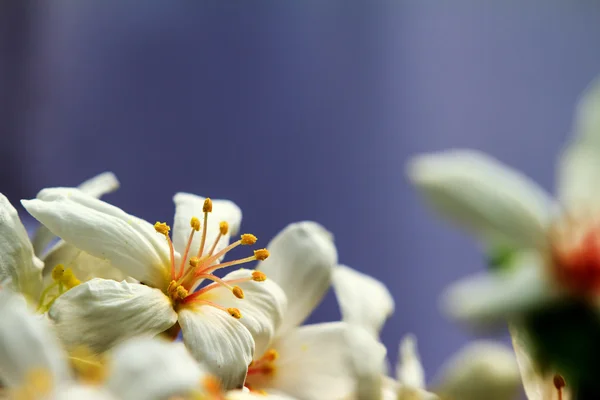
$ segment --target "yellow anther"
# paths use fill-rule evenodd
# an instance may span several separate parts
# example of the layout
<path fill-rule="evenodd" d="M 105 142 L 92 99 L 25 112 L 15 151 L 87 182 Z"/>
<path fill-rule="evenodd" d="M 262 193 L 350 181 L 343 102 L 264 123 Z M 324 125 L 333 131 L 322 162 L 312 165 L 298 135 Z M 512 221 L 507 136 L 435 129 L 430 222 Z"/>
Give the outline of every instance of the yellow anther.
<path fill-rule="evenodd" d="M 270 254 L 268 250 L 266 249 L 260 249 L 254 251 L 254 256 L 255 256 L 257 260 L 262 261 L 268 258 Z"/>
<path fill-rule="evenodd" d="M 276 360 L 279 356 L 278 352 L 274 349 L 271 349 L 264 353 L 263 359 L 271 362 Z"/>
<path fill-rule="evenodd" d="M 174 293 L 178 285 L 178 283 L 174 280 L 172 280 L 169 285 L 167 291 L 168 294 Z"/>
<path fill-rule="evenodd" d="M 257 239 L 257 237 L 251 234 L 242 234 L 241 237 L 241 244 L 244 245 L 252 245 L 256 243 Z"/>
<path fill-rule="evenodd" d="M 206 392 L 210 395 L 215 398 L 221 398 L 223 395 L 220 380 L 212 375 L 209 375 L 202 378 L 201 384 Z"/>
<path fill-rule="evenodd" d="M 265 364 L 265 365 L 261 367 L 262 373 L 265 375 L 269 376 L 274 374 L 275 372 L 275 366 L 271 364 Z"/>
<path fill-rule="evenodd" d="M 176 289 L 175 293 L 176 297 L 177 298 L 181 300 L 185 299 L 188 295 L 189 294 L 187 290 L 183 287 L 182 286 L 178 286 Z"/>
<path fill-rule="evenodd" d="M 212 206 L 213 208 L 212 201 L 210 198 L 206 198 L 203 205 L 203 212 L 206 213 L 212 212 Z"/>
<path fill-rule="evenodd" d="M 252 278 L 254 281 L 261 282 L 266 280 L 267 278 L 265 274 L 263 272 L 254 270 L 252 273 Z"/>
<path fill-rule="evenodd" d="M 221 221 L 219 225 L 219 227 L 221 235 L 225 235 L 228 233 L 228 229 L 229 227 L 227 222 L 225 221 Z"/>
<path fill-rule="evenodd" d="M 159 233 L 163 234 L 164 235 L 168 235 L 170 228 L 166 223 L 156 222 L 154 225 L 155 230 Z"/>
<path fill-rule="evenodd" d="M 68 289 L 70 289 L 80 284 L 82 282 L 76 278 L 71 268 L 66 268 L 68 269 L 65 269 L 62 277 L 59 281 Z"/>
<path fill-rule="evenodd" d="M 196 257 L 191 257 L 189 261 L 190 266 L 195 267 L 197 267 L 200 263 L 201 262 L 200 258 Z"/>
<path fill-rule="evenodd" d="M 238 286 L 234 286 L 232 290 L 233 293 L 237 298 L 242 299 L 244 298 L 244 293 L 242 289 Z"/>
<path fill-rule="evenodd" d="M 195 231 L 199 231 L 200 229 L 200 220 L 196 217 L 192 217 L 190 223 L 191 229 L 192 227 Z"/>
<path fill-rule="evenodd" d="M 227 310 L 229 314 L 233 317 L 237 319 L 240 319 L 242 316 L 240 310 L 236 308 L 228 308 Z"/>
<path fill-rule="evenodd" d="M 62 278 L 65 271 L 65 269 L 64 265 L 60 264 L 57 264 L 53 269 L 51 275 L 53 280 L 56 281 L 60 281 Z"/>

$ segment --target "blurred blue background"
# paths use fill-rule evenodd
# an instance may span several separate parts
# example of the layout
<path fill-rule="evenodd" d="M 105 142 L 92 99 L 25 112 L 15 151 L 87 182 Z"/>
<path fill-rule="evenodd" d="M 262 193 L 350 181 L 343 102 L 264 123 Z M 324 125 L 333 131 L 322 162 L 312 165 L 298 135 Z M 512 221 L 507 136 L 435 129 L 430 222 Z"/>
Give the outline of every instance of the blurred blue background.
<path fill-rule="evenodd" d="M 10 0 L 0 5 L 0 188 L 13 202 L 34 196 L 41 187 L 74 185 L 104 170 L 115 171 L 123 187 L 106 199 L 147 220 L 172 220 L 172 196 L 177 190 L 236 201 L 244 211 L 243 229 L 255 233 L 264 244 L 289 222 L 305 219 L 317 220 L 335 234 L 341 262 L 384 280 L 396 299 L 396 313 L 384 329 L 383 339 L 394 362 L 398 340 L 407 332 L 416 332 L 425 366 L 430 378 L 445 359 L 472 337 L 439 313 L 438 295 L 448 282 L 482 268 L 481 257 L 471 239 L 430 215 L 405 180 L 403 167 L 410 154 L 453 147 L 479 148 L 526 172 L 550 190 L 553 185 L 554 159 L 570 128 L 573 107 L 579 94 L 600 70 L 600 3 L 589 1 L 459 2 L 405 1 L 188 2 L 184 1 L 77 1 L 33 2 Z M 325 321 L 340 317 L 331 293 L 311 321 Z"/>

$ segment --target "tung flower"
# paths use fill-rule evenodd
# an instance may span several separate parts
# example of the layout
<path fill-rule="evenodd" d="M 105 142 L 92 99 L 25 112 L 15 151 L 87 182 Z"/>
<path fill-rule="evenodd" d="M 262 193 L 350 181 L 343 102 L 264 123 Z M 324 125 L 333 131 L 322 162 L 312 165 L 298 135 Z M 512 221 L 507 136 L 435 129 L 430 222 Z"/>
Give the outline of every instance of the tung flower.
<path fill-rule="evenodd" d="M 96 278 L 69 291 L 56 300 L 49 312 L 61 337 L 68 346 L 83 344 L 101 353 L 125 338 L 141 334 L 152 335 L 168 330 L 175 336 L 181 326 L 184 341 L 194 356 L 206 364 L 223 382 L 226 388 L 242 387 L 256 345 L 259 352 L 261 344 L 269 342 L 281 320 L 286 301 L 285 296 L 279 287 L 262 273 L 241 269 L 219 279 L 213 272 L 220 269 L 267 257 L 267 250 L 256 250 L 251 257 L 219 264 L 222 257 L 236 246 L 255 244 L 256 238 L 248 233 L 227 247 L 230 235 L 238 230 L 241 220 L 241 210 L 231 201 L 205 199 L 191 194 L 179 193 L 174 198 L 176 209 L 172 241 L 169 234 L 170 227 L 163 223 L 150 224 L 117 208 L 74 189 L 55 188 L 43 190 L 36 199 L 22 202 L 26 209 L 63 240 L 96 257 L 109 260 L 113 266 L 143 283 L 139 285 Z M 204 279 L 214 282 L 195 292 Z M 202 222 L 196 215 L 203 215 Z"/>

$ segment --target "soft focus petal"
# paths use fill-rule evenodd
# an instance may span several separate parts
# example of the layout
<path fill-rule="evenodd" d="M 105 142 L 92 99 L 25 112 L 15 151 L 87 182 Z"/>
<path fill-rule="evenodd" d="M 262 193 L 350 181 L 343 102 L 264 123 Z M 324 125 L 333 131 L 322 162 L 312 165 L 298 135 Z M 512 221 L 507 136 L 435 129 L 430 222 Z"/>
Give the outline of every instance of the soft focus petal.
<path fill-rule="evenodd" d="M 242 390 L 235 390 L 227 393 L 225 399 L 228 400 L 295 400 L 294 398 L 280 393 L 275 394 L 267 393 L 255 393 Z"/>
<path fill-rule="evenodd" d="M 165 238 L 156 232 L 153 226 L 145 221 L 130 215 L 118 208 L 83 193 L 76 189 L 62 188 L 41 190 L 36 200 L 22 200 L 24 206 L 32 215 L 60 237 L 78 248 L 96 257 L 110 260 L 115 267 L 121 269 L 125 274 L 154 287 L 165 289 L 169 282 L 169 253 Z"/>
<path fill-rule="evenodd" d="M 179 395 L 185 395 L 198 388 L 201 380 L 206 374 L 188 352 L 183 343 L 179 342 L 168 342 L 157 339 L 143 338 L 145 339 L 133 339 L 118 346 L 113 350 L 109 366 L 110 374 L 105 386 L 122 400 L 134 400 L 138 399 L 157 400 L 164 399 Z"/>
<path fill-rule="evenodd" d="M 55 383 L 69 378 L 69 370 L 60 345 L 54 336 L 47 321 L 43 316 L 33 314 L 28 308 L 25 299 L 21 296 L 9 290 L 0 290 L 0 380 L 6 387 L 14 387 L 22 384 L 28 372 L 35 370 L 43 370 L 50 373 Z"/>
<path fill-rule="evenodd" d="M 464 226 L 471 231 L 487 245 L 504 245 L 522 248 L 545 246 L 545 230 L 552 212 L 552 201 L 545 191 L 525 176 L 492 158 L 479 152 L 467 150 L 453 150 L 443 152 L 416 156 L 408 163 L 408 176 L 434 208 L 444 216 Z"/>
<path fill-rule="evenodd" d="M 349 349 L 352 349 L 349 353 L 354 376 L 356 381 L 355 393 L 353 397 L 357 400 L 374 400 L 381 399 L 384 386 L 383 377 L 385 376 L 386 362 L 385 358 L 387 352 L 385 346 L 376 339 L 371 332 L 356 326 L 352 326 L 346 333 Z"/>
<path fill-rule="evenodd" d="M 371 333 L 376 338 L 387 318 L 394 312 L 394 301 L 388 290 L 383 283 L 372 277 L 346 266 L 340 265 L 334 268 L 332 279 L 333 287 L 341 310 L 342 320 L 353 325 L 362 327 Z"/>
<path fill-rule="evenodd" d="M 248 281 L 231 284 L 240 287 L 244 293 L 244 298 L 240 299 L 234 296 L 231 291 L 221 286 L 213 289 L 209 292 L 214 302 L 226 308 L 237 308 L 241 311 L 242 317 L 239 321 L 249 330 L 255 340 L 255 356 L 260 357 L 266 351 L 278 328 L 283 318 L 287 303 L 285 295 L 280 287 L 274 282 L 268 278 L 264 282 Z M 240 269 L 225 276 L 222 280 L 227 281 L 247 278 L 252 276 L 252 270 Z"/>
<path fill-rule="evenodd" d="M 49 316 L 55 323 L 56 331 L 67 347 L 72 348 L 83 345 L 97 352 L 103 352 L 116 344 L 129 338 L 141 335 L 152 336 L 164 331 L 176 323 L 177 315 L 173 309 L 170 301 L 160 290 L 139 284 L 100 279 L 96 278 L 75 287 L 59 297 L 50 308 Z"/>
<path fill-rule="evenodd" d="M 175 206 L 175 213 L 173 229 L 173 241 L 175 249 L 183 256 L 184 251 L 191 231 L 190 223 L 191 217 L 197 217 L 203 223 L 203 206 L 205 198 L 196 195 L 185 193 L 177 193 L 173 199 Z M 205 250 L 205 254 L 213 244 L 219 233 L 219 225 L 221 221 L 226 221 L 229 226 L 229 232 L 225 236 L 221 238 L 215 250 L 217 252 L 227 246 L 231 235 L 237 234 L 241 223 L 242 215 L 241 209 L 232 201 L 215 199 L 217 200 L 212 200 L 213 206 L 212 212 L 208 214 L 208 228 L 206 231 Z M 199 249 L 204 225 L 199 232 L 195 232 L 190 252 L 186 260 L 186 266 L 190 257 L 196 255 Z"/>
<path fill-rule="evenodd" d="M 25 295 L 32 301 L 37 301 L 41 288 L 41 270 L 43 265 L 41 261 L 34 255 L 32 246 L 29 240 L 26 230 L 20 220 L 16 210 L 4 195 L 0 194 L 0 282 L 10 279 L 12 287 Z"/>
<path fill-rule="evenodd" d="M 561 204 L 571 211 L 596 209 L 600 198 L 600 80 L 596 80 L 585 91 L 578 105 L 575 117 L 573 137 L 559 159 L 558 168 L 557 194 Z"/>
<path fill-rule="evenodd" d="M 107 260 L 95 257 L 77 248 L 71 244 L 61 240 L 54 246 L 50 249 L 44 259 L 45 266 L 42 274 L 45 286 L 52 282 L 51 272 L 56 265 L 62 264 L 67 268 L 71 268 L 74 274 L 80 281 L 84 282 L 93 278 L 97 278 L 110 279 L 118 281 L 126 280 L 127 276 L 122 271 L 116 268 Z"/>
<path fill-rule="evenodd" d="M 244 382 L 248 366 L 252 360 L 254 349 L 254 342 L 251 334 L 239 321 L 223 311 L 213 307 L 205 305 L 190 309 L 186 308 L 179 311 L 179 322 L 183 335 L 184 342 L 194 357 L 208 368 L 210 372 L 221 380 L 225 389 L 231 389 L 240 388 Z"/>
<path fill-rule="evenodd" d="M 302 326 L 292 330 L 278 339 L 272 346 L 278 351 L 279 357 L 275 362 L 275 372 L 267 387 L 260 387 L 268 392 L 271 388 L 300 399 L 309 400 L 340 399 L 348 396 L 355 390 L 355 371 L 350 358 L 350 348 L 347 341 L 347 333 L 348 325 L 342 322 L 337 322 Z"/>
<path fill-rule="evenodd" d="M 447 361 L 442 367 L 438 376 L 435 380 L 434 390 L 441 398 L 468 400 L 512 400 L 517 398 L 521 382 L 519 371 L 514 352 L 508 347 L 501 344 L 489 341 L 475 341 L 465 347 Z"/>
<path fill-rule="evenodd" d="M 464 279 L 450 285 L 442 297 L 442 306 L 452 317 L 479 325 L 494 324 L 542 306 L 561 297 L 562 293 L 555 287 L 545 272 L 542 265 L 531 265 L 513 269 L 501 274 L 482 274 Z"/>
<path fill-rule="evenodd" d="M 396 372 L 397 378 L 399 383 L 410 388 L 421 389 L 425 388 L 425 381 L 424 370 L 421 363 L 417 347 L 416 337 L 411 334 L 404 336 L 401 342 L 399 348 L 398 365 L 397 363 Z"/>
<path fill-rule="evenodd" d="M 267 247 L 271 254 L 269 258 L 258 264 L 258 268 L 282 288 L 288 299 L 288 308 L 280 330 L 281 334 L 293 327 L 300 325 L 320 302 L 330 286 L 333 267 L 337 264 L 337 251 L 333 242 L 332 235 L 320 225 L 314 222 L 305 221 L 289 225 L 274 238 Z"/>
<path fill-rule="evenodd" d="M 399 384 L 397 394 L 397 400 L 439 400 L 438 396 L 423 389 L 420 389 L 405 385 Z"/>
<path fill-rule="evenodd" d="M 121 400 L 110 393 L 109 391 L 102 387 L 87 385 L 80 385 L 71 385 L 64 387 L 58 388 L 57 392 L 52 399 L 56 400 Z"/>
<path fill-rule="evenodd" d="M 119 182 L 115 175 L 111 172 L 104 172 L 84 182 L 78 186 L 78 189 L 92 197 L 99 198 L 105 194 L 111 193 L 119 188 Z M 35 254 L 41 255 L 55 237 L 55 236 L 48 228 L 43 225 L 41 225 L 34 233 L 32 241 Z"/>

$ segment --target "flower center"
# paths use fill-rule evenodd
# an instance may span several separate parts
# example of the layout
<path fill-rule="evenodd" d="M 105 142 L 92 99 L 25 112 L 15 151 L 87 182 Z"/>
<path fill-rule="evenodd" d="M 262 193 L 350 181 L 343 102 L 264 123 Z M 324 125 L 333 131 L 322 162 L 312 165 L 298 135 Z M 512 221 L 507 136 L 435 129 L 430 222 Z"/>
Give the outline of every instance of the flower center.
<path fill-rule="evenodd" d="M 53 282 L 45 288 L 40 296 L 38 307 L 38 312 L 44 313 L 49 310 L 49 309 L 57 298 L 68 290 L 82 283 L 75 276 L 71 268 L 65 268 L 63 264 L 59 264 L 54 267 L 51 275 Z"/>
<path fill-rule="evenodd" d="M 239 239 L 217 252 L 215 251 L 219 243 L 228 232 L 228 223 L 222 220 L 219 224 L 219 232 L 213 243 L 208 248 L 206 240 L 208 221 L 208 216 L 212 211 L 212 200 L 208 198 L 204 201 L 203 210 L 204 216 L 202 224 L 197 217 L 192 217 L 190 221 L 191 230 L 186 247 L 182 255 L 180 264 L 176 267 L 175 253 L 172 241 L 169 235 L 170 227 L 165 223 L 156 222 L 154 226 L 156 231 L 165 236 L 170 250 L 170 276 L 171 280 L 166 293 L 172 301 L 174 306 L 197 304 L 208 305 L 223 310 L 238 320 L 242 315 L 238 308 L 226 308 L 207 300 L 205 294 L 218 287 L 223 287 L 230 291 L 236 298 L 244 299 L 244 292 L 237 284 L 250 281 L 263 281 L 267 278 L 261 271 L 253 271 L 250 277 L 225 280 L 218 277 L 213 273 L 217 270 L 258 260 L 265 260 L 269 255 L 268 250 L 264 249 L 255 250 L 252 256 L 223 263 L 218 263 L 219 259 L 233 249 L 241 245 L 254 245 L 257 240 L 256 236 L 249 234 L 242 234 Z M 186 261 L 190 255 L 194 234 L 202 230 L 202 235 L 200 244 L 195 256 L 190 257 L 187 266 Z M 209 280 L 213 283 L 195 291 L 204 280 Z"/>
<path fill-rule="evenodd" d="M 593 221 L 577 220 L 567 217 L 563 222 L 553 227 L 551 234 L 552 271 L 557 281 L 569 290 L 578 295 L 589 296 L 600 293 L 600 225 Z"/>

